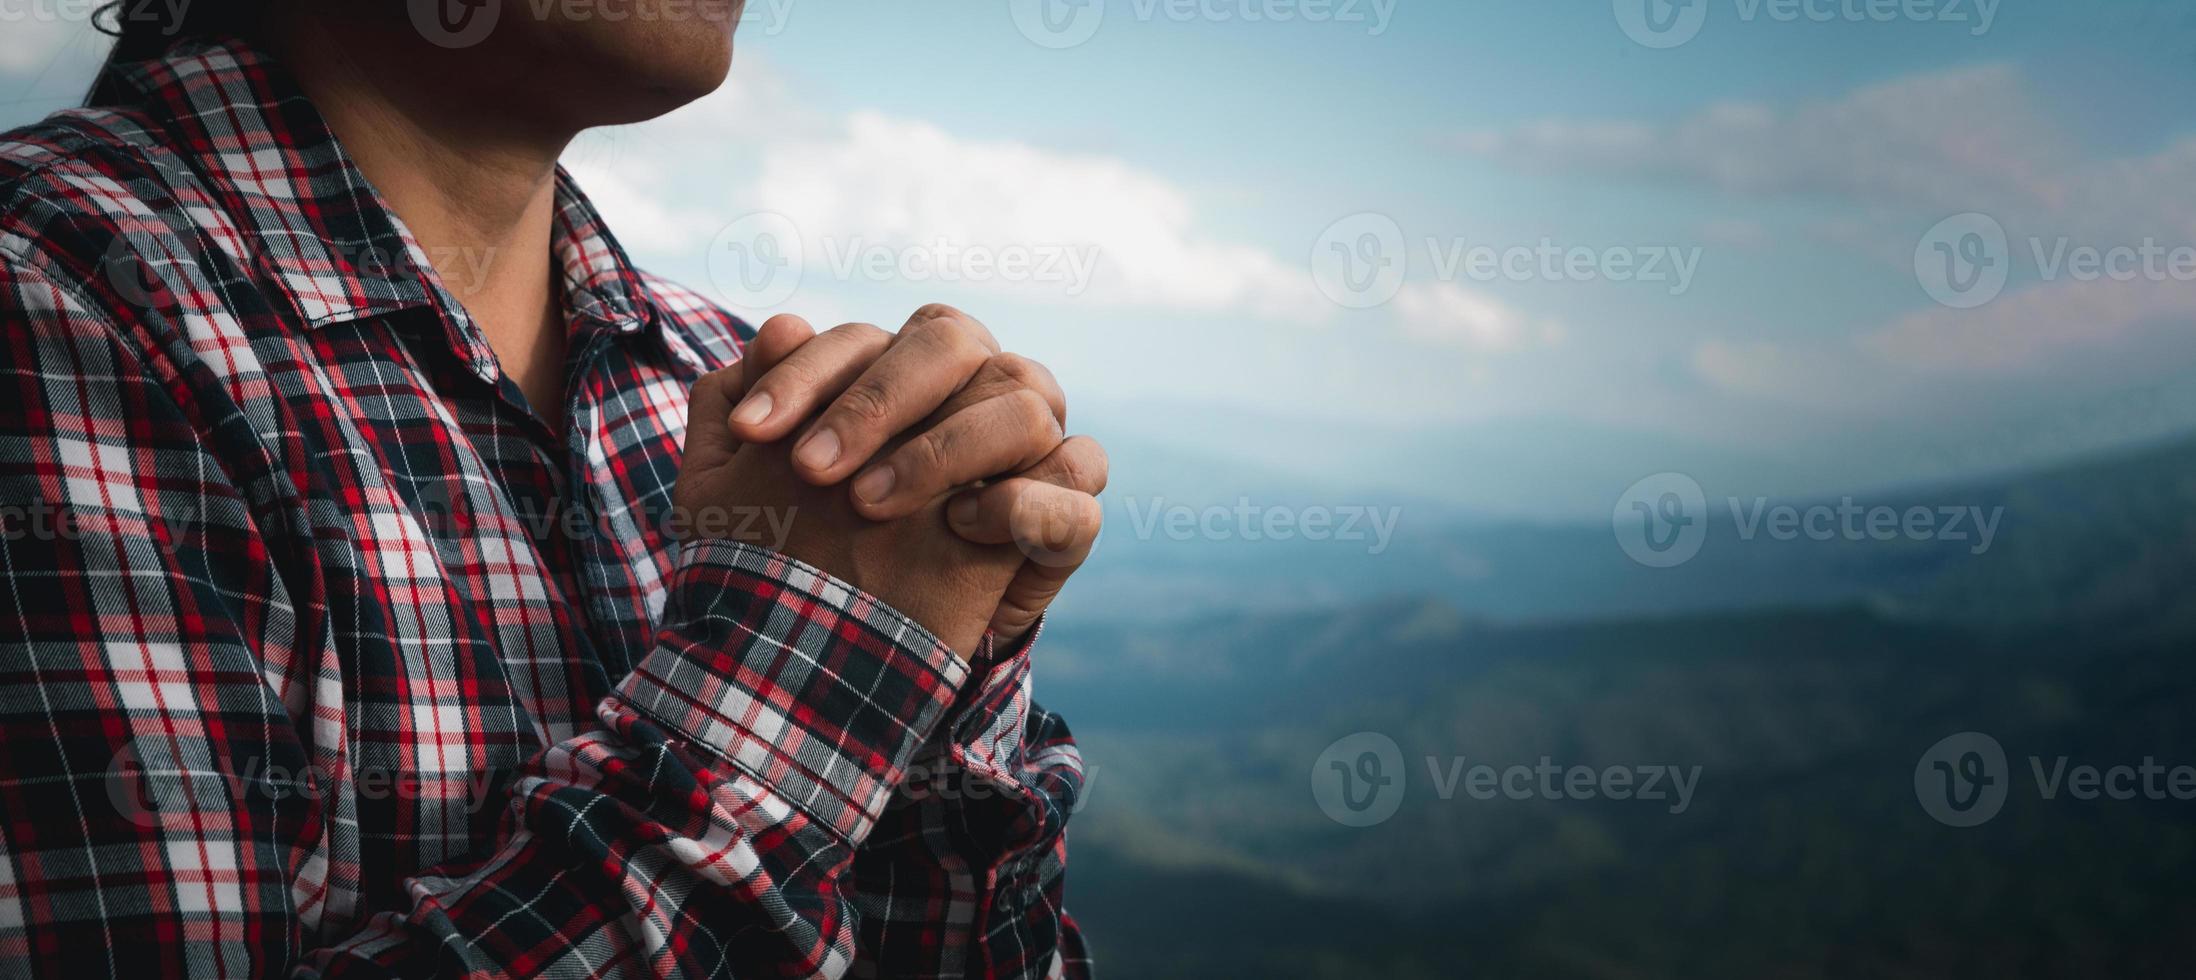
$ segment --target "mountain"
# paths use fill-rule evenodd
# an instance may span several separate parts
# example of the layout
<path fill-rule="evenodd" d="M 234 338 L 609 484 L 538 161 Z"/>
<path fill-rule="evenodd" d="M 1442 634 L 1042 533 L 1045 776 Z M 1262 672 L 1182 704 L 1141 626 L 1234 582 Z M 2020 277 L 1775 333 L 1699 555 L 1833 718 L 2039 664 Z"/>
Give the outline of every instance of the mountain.
<path fill-rule="evenodd" d="M 1718 417 L 1712 428 L 1737 444 L 1688 439 L 1649 425 L 1554 416 L 1503 417 L 1463 423 L 1342 420 L 1312 393 L 1294 412 L 1248 410 L 1193 397 L 1077 401 L 1073 422 L 1100 438 L 1114 455 L 1118 492 L 1231 501 L 1240 493 L 1262 498 L 1280 487 L 1318 488 L 1354 501 L 1425 502 L 1428 520 L 1437 510 L 1511 523 L 1571 524 L 1600 522 L 1627 485 L 1651 473 L 1686 472 L 1716 495 L 1789 499 L 1825 488 L 1859 491 L 1992 483 L 1977 476 L 2030 474 L 2166 441 L 2196 430 L 2196 377 L 2172 377 L 2139 384 L 2123 380 L 2104 394 L 2078 386 L 2035 389 L 2020 406 L 1995 405 L 1918 420 L 1894 417 L 1871 425 L 1846 417 L 1812 435 L 1753 433 L 1746 418 Z"/>
<path fill-rule="evenodd" d="M 1887 977 L 2175 976 L 2196 953 L 2196 715 L 2195 442 L 2176 442 L 2019 478 L 1873 497 L 1886 506 L 2005 508 L 1991 548 L 1932 541 L 1748 541 L 1726 514 L 1694 560 L 1671 570 L 1632 564 L 1605 529 L 1458 527 L 1444 545 L 1485 559 L 1476 577 L 1447 576 L 1424 540 L 1338 568 L 1284 547 L 1184 548 L 1148 565 L 1221 594 L 1266 591 L 1269 600 L 1154 616 L 1056 617 L 1044 643 L 1037 696 L 1073 722 L 1090 767 L 1087 800 L 1073 823 L 1068 905 L 1088 927 L 1101 969 L 1115 976 Z M 1401 766 L 1380 768 L 1397 808 L 1372 826 L 1345 826 L 1322 808 L 1314 789 L 1337 742 L 1364 731 L 1392 740 Z M 1970 731 L 1990 736 L 2006 760 L 1979 772 L 2006 792 L 2001 811 L 1976 827 L 1936 819 L 1955 784 L 1931 760 Z M 2086 771 L 2102 785 L 2150 766 L 2158 774 L 2124 799 L 2076 792 Z M 1345 578 L 1326 602 L 1297 602 L 1320 570 Z M 1610 792 L 1642 789 L 1656 771 L 1659 798 Z"/>
<path fill-rule="evenodd" d="M 1853 506 L 1901 517 L 1918 508 L 1931 516 L 1931 537 L 1879 540 L 1856 518 L 1857 539 L 1811 540 L 1802 528 L 1792 540 L 1777 540 L 1772 525 L 1776 510 L 1835 512 L 1848 498 L 1723 497 L 1706 485 L 1706 538 L 1697 556 L 1675 568 L 1653 568 L 1634 561 L 1622 550 L 1610 523 L 1558 525 L 1472 520 L 1423 502 L 1293 492 L 1256 498 L 1247 521 L 1207 493 L 1176 496 L 1109 491 L 1106 536 L 1061 606 L 1063 618 L 1160 622 L 1228 612 L 1281 613 L 1404 595 L 1432 596 L 1469 615 L 1510 622 L 1875 603 L 1899 618 L 1942 619 L 1988 628 L 2078 617 L 2122 629 L 2160 626 L 2150 620 L 2178 606 L 2166 585 L 2196 578 L 2196 441 L 2183 438 L 2043 472 L 1984 483 L 1926 486 L 1850 495 Z M 1391 522 L 1384 539 L 1369 517 L 1358 522 L 1353 535 L 1270 540 L 1257 524 L 1269 510 L 1294 517 L 1309 508 L 1335 513 L 1354 508 Z M 1198 523 L 1216 506 L 1215 536 Z M 1186 511 L 1193 522 L 1165 523 L 1174 511 Z"/>

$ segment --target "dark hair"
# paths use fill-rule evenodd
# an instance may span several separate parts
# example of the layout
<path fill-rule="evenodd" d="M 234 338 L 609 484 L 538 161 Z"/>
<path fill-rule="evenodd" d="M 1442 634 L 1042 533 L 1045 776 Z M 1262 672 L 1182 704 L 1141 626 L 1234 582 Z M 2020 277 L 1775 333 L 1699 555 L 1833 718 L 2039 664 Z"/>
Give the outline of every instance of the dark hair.
<path fill-rule="evenodd" d="M 116 39 L 87 96 L 86 105 L 106 105 L 124 101 L 128 96 L 121 83 L 121 68 L 129 64 L 158 57 L 172 45 L 188 37 L 245 33 L 257 23 L 264 0 L 182 0 L 178 3 L 143 0 L 113 0 L 99 8 L 91 21 L 96 29 Z"/>

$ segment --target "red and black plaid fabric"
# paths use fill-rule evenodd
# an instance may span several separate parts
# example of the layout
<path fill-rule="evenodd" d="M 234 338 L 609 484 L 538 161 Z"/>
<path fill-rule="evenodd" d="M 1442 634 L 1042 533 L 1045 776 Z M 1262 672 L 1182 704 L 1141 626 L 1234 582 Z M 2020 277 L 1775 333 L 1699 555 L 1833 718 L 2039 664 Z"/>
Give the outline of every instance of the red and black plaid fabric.
<path fill-rule="evenodd" d="M 741 324 L 695 295 L 635 273 L 577 189 L 560 176 L 555 254 L 570 325 L 568 432 L 542 426 L 405 226 L 384 206 L 280 67 L 241 43 L 196 41 L 134 69 L 132 104 L 68 112 L 0 137 L 0 316 L 6 340 L 0 431 L 0 974 L 125 977 L 266 975 L 1043 976 L 1086 973 L 1080 937 L 1062 909 L 1063 826 L 1083 779 L 1066 727 L 1030 702 L 1027 650 L 962 659 L 910 620 L 828 575 L 757 547 L 675 539 L 665 528 L 692 380 L 739 357 Z"/>

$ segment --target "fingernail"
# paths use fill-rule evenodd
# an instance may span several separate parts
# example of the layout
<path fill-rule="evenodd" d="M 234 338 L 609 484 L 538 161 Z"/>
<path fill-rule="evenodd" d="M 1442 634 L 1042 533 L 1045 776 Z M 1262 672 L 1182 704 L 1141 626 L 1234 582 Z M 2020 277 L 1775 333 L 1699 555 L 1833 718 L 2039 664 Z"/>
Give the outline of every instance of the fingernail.
<path fill-rule="evenodd" d="M 857 497 L 872 504 L 880 502 L 889 495 L 896 481 L 896 474 L 891 466 L 881 466 L 859 477 L 853 485 L 853 491 Z"/>
<path fill-rule="evenodd" d="M 979 504 L 974 496 L 966 496 L 952 502 L 948 508 L 948 518 L 951 523 L 964 526 L 973 524 L 978 516 Z"/>
<path fill-rule="evenodd" d="M 815 470 L 827 469 L 838 459 L 841 449 L 839 438 L 829 429 L 820 429 L 804 440 L 796 451 L 797 461 Z"/>
<path fill-rule="evenodd" d="M 770 416 L 773 405 L 773 398 L 766 392 L 758 392 L 748 397 L 739 405 L 735 409 L 731 416 L 732 421 L 737 424 L 750 425 L 760 424 Z"/>

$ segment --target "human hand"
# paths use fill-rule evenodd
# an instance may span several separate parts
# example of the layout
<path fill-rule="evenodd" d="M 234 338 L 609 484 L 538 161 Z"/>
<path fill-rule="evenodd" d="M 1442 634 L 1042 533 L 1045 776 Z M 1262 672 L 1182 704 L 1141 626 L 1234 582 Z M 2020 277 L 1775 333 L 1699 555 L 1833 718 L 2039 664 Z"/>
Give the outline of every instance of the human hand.
<path fill-rule="evenodd" d="M 1031 359 L 1004 352 L 984 325 L 953 307 L 934 304 L 919 309 L 896 336 L 868 324 L 847 324 L 818 335 L 799 317 L 781 316 L 765 322 L 745 353 L 750 382 L 730 425 L 735 436 L 750 443 L 798 437 L 792 461 L 800 478 L 820 487 L 853 477 L 849 495 L 857 513 L 888 521 L 928 506 L 940 495 L 961 490 L 950 508 L 952 527 L 975 544 L 1016 544 L 1027 559 L 1003 597 L 990 626 L 1003 641 L 1024 635 L 1091 550 L 1103 516 L 1095 496 L 1107 483 L 1105 452 L 1089 437 L 1063 438 L 1067 399 L 1049 370 Z M 972 485 L 1004 474 L 1011 477 L 973 490 Z"/>
<path fill-rule="evenodd" d="M 842 488 L 814 486 L 797 477 L 787 444 L 745 444 L 733 436 L 728 421 L 732 405 L 745 389 L 742 364 L 701 377 L 692 388 L 681 469 L 673 491 L 673 507 L 682 524 L 702 535 L 762 543 L 757 522 L 721 520 L 722 513 L 762 511 L 785 536 L 769 544 L 781 553 L 820 569 L 871 595 L 924 626 L 958 654 L 972 656 L 1025 557 L 1010 544 L 973 542 L 948 529 L 942 498 L 915 512 L 891 521 L 874 521 L 857 513 Z"/>

